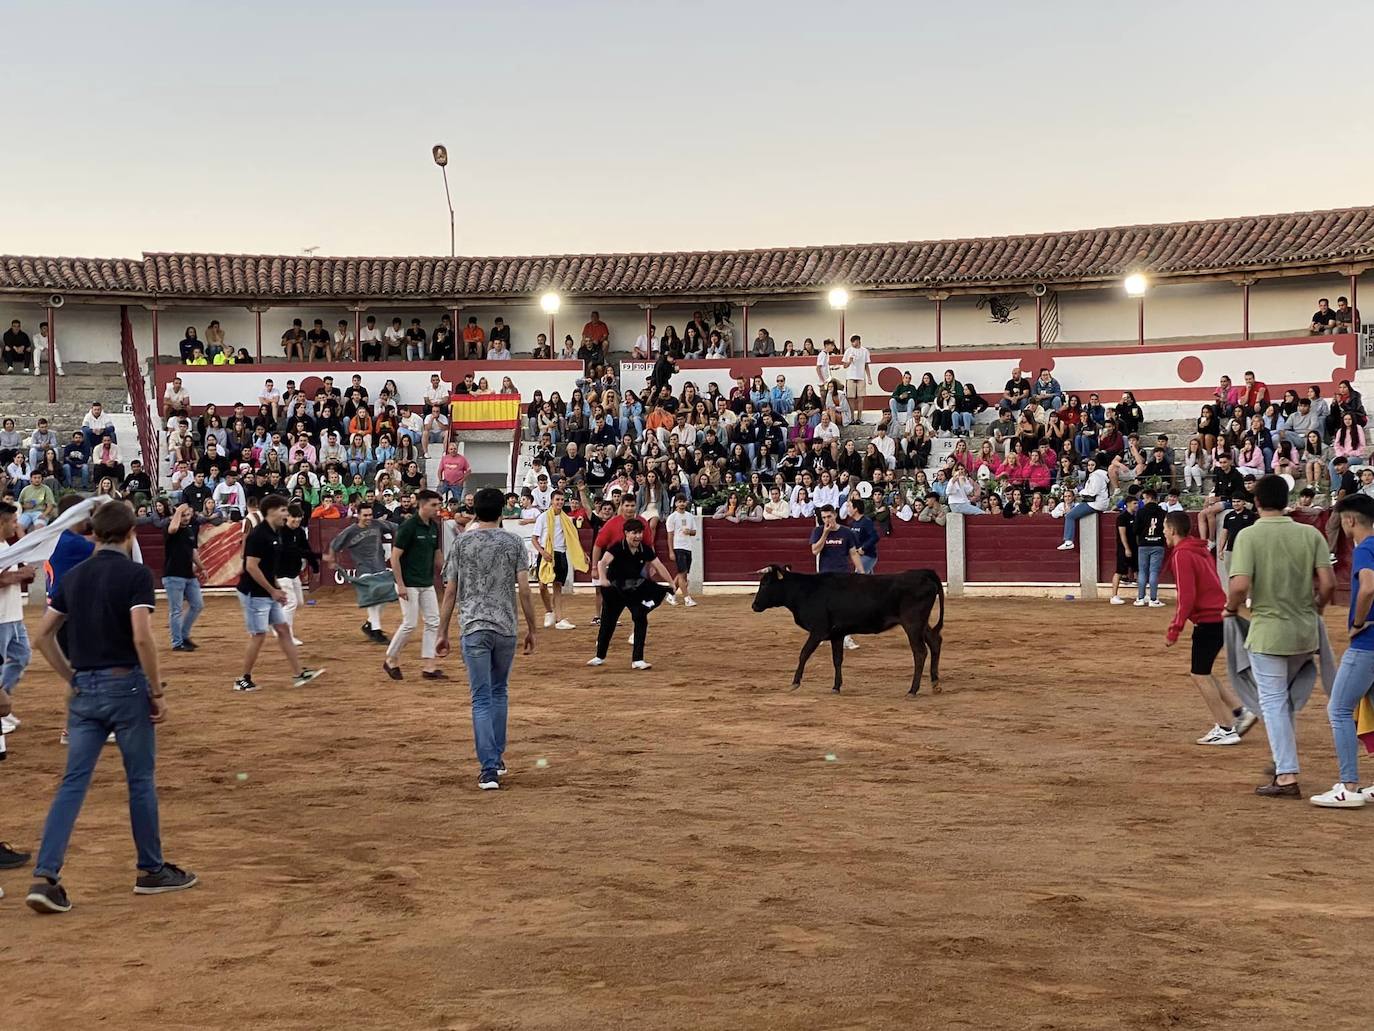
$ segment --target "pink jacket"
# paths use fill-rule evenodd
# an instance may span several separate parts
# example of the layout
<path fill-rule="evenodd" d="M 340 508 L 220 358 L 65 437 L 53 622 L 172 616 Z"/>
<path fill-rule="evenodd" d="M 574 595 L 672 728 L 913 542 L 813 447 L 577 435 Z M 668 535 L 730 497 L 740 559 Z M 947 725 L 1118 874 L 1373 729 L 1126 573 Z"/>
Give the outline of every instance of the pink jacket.
<path fill-rule="evenodd" d="M 1345 444 L 1340 443 L 1340 428 L 1333 438 L 1333 456 L 1345 456 L 1349 458 L 1362 458 L 1366 441 L 1363 427 L 1356 424 L 1353 428 L 1353 435 L 1350 439 L 1351 443 Z"/>

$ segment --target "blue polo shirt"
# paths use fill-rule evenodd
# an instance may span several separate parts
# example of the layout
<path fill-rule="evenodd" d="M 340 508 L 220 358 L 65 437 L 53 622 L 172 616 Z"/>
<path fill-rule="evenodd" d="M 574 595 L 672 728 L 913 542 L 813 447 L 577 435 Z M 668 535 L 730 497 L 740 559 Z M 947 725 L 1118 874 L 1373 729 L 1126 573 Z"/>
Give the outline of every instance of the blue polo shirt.
<path fill-rule="evenodd" d="M 48 597 L 50 602 L 67 572 L 91 556 L 95 548 L 94 542 L 70 530 L 63 530 L 47 563 L 48 581 Z"/>

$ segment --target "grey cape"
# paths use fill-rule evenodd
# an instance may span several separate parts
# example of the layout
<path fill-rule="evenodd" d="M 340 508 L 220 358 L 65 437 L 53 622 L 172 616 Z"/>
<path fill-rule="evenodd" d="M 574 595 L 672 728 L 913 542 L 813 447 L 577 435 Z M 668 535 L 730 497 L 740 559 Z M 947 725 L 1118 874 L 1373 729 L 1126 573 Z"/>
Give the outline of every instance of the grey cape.
<path fill-rule="evenodd" d="M 1257 688 L 1251 668 L 1250 656 L 1244 644 L 1251 622 L 1239 616 L 1227 616 L 1224 621 L 1224 639 L 1227 652 L 1227 674 L 1230 685 L 1247 709 L 1256 714 L 1261 714 Z M 1311 697 L 1319 672 L 1326 694 L 1330 695 L 1338 667 L 1331 646 L 1324 620 L 1317 618 L 1319 646 L 1289 683 L 1289 697 L 1294 713 L 1304 707 Z"/>

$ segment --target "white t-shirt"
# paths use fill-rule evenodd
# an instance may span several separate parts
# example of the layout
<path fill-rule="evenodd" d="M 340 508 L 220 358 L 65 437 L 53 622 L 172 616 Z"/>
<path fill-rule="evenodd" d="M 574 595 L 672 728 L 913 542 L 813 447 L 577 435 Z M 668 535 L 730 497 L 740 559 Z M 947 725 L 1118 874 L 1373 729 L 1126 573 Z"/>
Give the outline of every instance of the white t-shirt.
<path fill-rule="evenodd" d="M 532 497 L 534 504 L 541 512 L 547 510 L 550 504 L 553 491 L 553 487 L 540 488 L 536 485 L 532 490 Z"/>
<path fill-rule="evenodd" d="M 893 467 L 894 463 L 895 447 L 894 443 L 891 438 L 884 434 L 874 436 L 871 441 L 885 460 L 889 467 Z"/>
<path fill-rule="evenodd" d="M 846 373 L 846 378 L 850 380 L 864 380 L 867 366 L 872 358 L 866 346 L 847 346 L 843 356 L 847 364 Z"/>
<path fill-rule="evenodd" d="M 829 423 L 821 422 L 817 424 L 813 431 L 813 439 L 817 439 L 827 443 L 833 440 L 838 440 L 840 436 L 840 429 L 833 421 Z"/>
<path fill-rule="evenodd" d="M 334 340 L 337 345 L 350 347 L 354 342 L 352 331 L 340 330 L 336 330 L 333 336 Z"/>
<path fill-rule="evenodd" d="M 241 512 L 245 509 L 245 498 L 242 486 L 238 484 L 231 485 L 227 483 L 220 483 L 214 490 L 212 496 L 217 507 L 228 508 L 235 508 Z"/>
<path fill-rule="evenodd" d="M 381 332 L 374 327 L 370 327 L 364 326 L 361 330 L 359 336 L 360 341 L 364 343 L 372 343 L 379 342 L 382 338 Z"/>
<path fill-rule="evenodd" d="M 822 350 L 817 354 L 816 364 L 819 378 L 824 381 L 830 377 L 830 356 L 826 351 Z"/>
<path fill-rule="evenodd" d="M 404 329 L 392 326 L 389 326 L 384 332 L 384 337 L 389 346 L 399 348 L 405 344 L 405 333 Z"/>
<path fill-rule="evenodd" d="M 169 402 L 178 407 L 184 406 L 189 400 L 189 394 L 184 387 L 178 391 L 171 382 L 169 383 L 164 394 L 164 399 Z"/>
<path fill-rule="evenodd" d="M 636 339 L 635 348 L 641 352 L 653 356 L 659 352 L 659 341 L 656 336 L 651 338 L 643 334 Z"/>
<path fill-rule="evenodd" d="M 539 515 L 534 524 L 534 538 L 542 547 L 546 544 L 548 537 L 550 520 L 553 514 L 551 511 L 545 510 Z M 553 552 L 565 553 L 567 549 L 563 522 L 560 518 L 553 522 Z"/>
<path fill-rule="evenodd" d="M 441 380 L 437 385 L 431 384 L 427 386 L 423 395 L 423 399 L 426 404 L 438 403 L 444 404 L 450 401 L 452 391 L 450 384 Z"/>
<path fill-rule="evenodd" d="M 280 403 L 281 399 L 281 394 L 275 387 L 269 388 L 265 387 L 260 391 L 259 398 L 259 403 L 276 405 Z"/>
<path fill-rule="evenodd" d="M 679 540 L 677 535 L 689 531 L 696 534 L 699 530 L 698 521 L 696 515 L 690 511 L 679 512 L 675 510 L 667 517 L 666 528 L 672 541 L 672 546 L 677 550 L 688 550 L 690 546 L 685 539 Z"/>
<path fill-rule="evenodd" d="M 973 483 L 965 477 L 957 481 L 952 480 L 947 489 L 947 501 L 951 504 L 970 504 L 973 491 Z"/>
<path fill-rule="evenodd" d="M 23 620 L 23 606 L 21 594 L 22 588 L 18 583 L 0 587 L 0 623 L 6 623 L 19 622 Z M 12 546 L 0 540 L 0 554 L 7 550 Z"/>
<path fill-rule="evenodd" d="M 1103 469 L 1095 469 L 1087 478 L 1085 483 L 1079 492 L 1079 497 L 1098 512 L 1105 512 L 1108 506 L 1110 492 L 1108 475 Z"/>

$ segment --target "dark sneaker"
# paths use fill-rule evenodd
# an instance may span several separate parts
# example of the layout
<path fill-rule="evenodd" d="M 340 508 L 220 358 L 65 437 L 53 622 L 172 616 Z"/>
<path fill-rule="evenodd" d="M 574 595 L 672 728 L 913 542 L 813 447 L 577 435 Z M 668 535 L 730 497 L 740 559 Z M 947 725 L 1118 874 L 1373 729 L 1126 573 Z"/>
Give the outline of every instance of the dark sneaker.
<path fill-rule="evenodd" d="M 250 692 L 258 690 L 258 686 L 250 677 L 242 677 L 234 682 L 233 690 L 237 692 Z"/>
<path fill-rule="evenodd" d="M 324 669 L 317 669 L 303 668 L 300 674 L 293 679 L 293 687 L 299 688 L 307 685 L 319 677 L 324 673 Z"/>
<path fill-rule="evenodd" d="M 480 790 L 498 790 L 500 786 L 497 773 L 492 771 L 487 771 L 482 773 L 479 779 L 478 785 Z"/>
<path fill-rule="evenodd" d="M 63 887 L 59 884 L 53 884 L 41 879 L 32 885 L 26 899 L 29 908 L 40 914 L 55 914 L 69 912 L 72 905 Z"/>
<path fill-rule="evenodd" d="M 385 674 L 394 681 L 399 681 L 403 679 L 403 673 L 399 667 L 390 665 L 384 662 L 382 668 Z"/>
<path fill-rule="evenodd" d="M 370 640 L 376 643 L 389 646 L 390 640 L 386 634 L 379 629 L 372 629 L 369 634 Z"/>
<path fill-rule="evenodd" d="M 133 893 L 142 895 L 167 893 L 191 888 L 198 883 L 198 877 L 193 873 L 185 870 L 166 862 L 163 867 L 155 873 L 142 875 L 137 878 Z"/>
<path fill-rule="evenodd" d="M 30 853 L 16 851 L 6 842 L 0 842 L 0 869 L 10 869 L 25 866 L 30 858 Z"/>
<path fill-rule="evenodd" d="M 1276 777 L 1268 784 L 1259 786 L 1255 790 L 1256 796 L 1272 798 L 1303 798 L 1299 783 L 1284 785 L 1279 785 Z"/>
<path fill-rule="evenodd" d="M 374 636 L 375 632 L 369 622 L 364 622 L 361 626 L 361 630 L 365 637 L 376 640 Z"/>
<path fill-rule="evenodd" d="M 182 643 L 184 650 L 194 651 L 198 650 L 198 645 L 191 639 L 187 638 Z"/>
<path fill-rule="evenodd" d="M 193 648 L 184 643 L 173 645 L 171 650 L 174 652 L 190 652 L 196 650 Z"/>
<path fill-rule="evenodd" d="M 422 678 L 430 680 L 446 680 L 451 679 L 443 670 L 436 670 L 434 671 L 422 671 Z"/>

